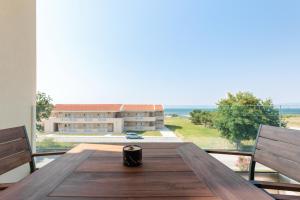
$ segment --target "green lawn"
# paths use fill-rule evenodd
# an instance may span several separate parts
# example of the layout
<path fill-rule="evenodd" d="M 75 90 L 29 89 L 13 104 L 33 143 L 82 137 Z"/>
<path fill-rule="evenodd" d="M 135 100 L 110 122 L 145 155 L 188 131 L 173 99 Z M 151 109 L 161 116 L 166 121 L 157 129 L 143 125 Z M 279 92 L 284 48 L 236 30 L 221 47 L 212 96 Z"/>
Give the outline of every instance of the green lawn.
<path fill-rule="evenodd" d="M 299 127 L 300 129 L 300 115 L 285 115 L 287 116 L 283 116 L 284 121 L 287 122 L 287 127 Z"/>
<path fill-rule="evenodd" d="M 221 137 L 221 136 L 218 130 L 212 128 L 208 128 L 198 125 L 194 125 L 188 118 L 176 117 L 169 117 L 165 119 L 165 125 L 170 129 L 175 132 L 177 136 L 181 138 L 183 141 L 192 142 L 201 147 L 201 148 L 218 149 L 235 149 L 235 145 L 231 143 L 226 139 Z M 248 149 L 250 145 L 254 142 L 250 141 L 244 143 L 244 149 Z"/>
<path fill-rule="evenodd" d="M 143 136 L 161 136 L 161 135 L 160 131 L 132 131 Z"/>
<path fill-rule="evenodd" d="M 50 151 L 65 150 L 70 149 L 76 146 L 78 143 L 59 142 L 56 142 L 52 139 L 50 138 L 48 139 L 44 139 L 43 141 L 37 142 L 36 143 L 36 147 L 38 151 Z"/>

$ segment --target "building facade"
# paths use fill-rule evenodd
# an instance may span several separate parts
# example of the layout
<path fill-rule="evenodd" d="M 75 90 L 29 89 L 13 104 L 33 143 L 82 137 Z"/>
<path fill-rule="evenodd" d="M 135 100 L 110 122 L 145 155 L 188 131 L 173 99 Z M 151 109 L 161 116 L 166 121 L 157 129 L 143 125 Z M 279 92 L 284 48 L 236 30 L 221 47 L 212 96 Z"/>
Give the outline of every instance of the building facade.
<path fill-rule="evenodd" d="M 162 105 L 129 104 L 56 104 L 53 110 L 50 118 L 44 121 L 45 132 L 74 133 L 122 133 L 126 131 L 141 131 L 158 130 L 164 128 L 164 111 Z"/>

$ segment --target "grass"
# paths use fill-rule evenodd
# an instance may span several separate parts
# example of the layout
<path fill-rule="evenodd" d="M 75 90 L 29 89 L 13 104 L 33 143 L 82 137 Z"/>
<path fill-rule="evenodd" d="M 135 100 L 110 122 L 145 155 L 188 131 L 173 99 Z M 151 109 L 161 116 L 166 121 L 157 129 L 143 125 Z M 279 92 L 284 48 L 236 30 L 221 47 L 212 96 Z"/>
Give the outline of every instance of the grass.
<path fill-rule="evenodd" d="M 202 148 L 213 149 L 235 149 L 235 145 L 230 142 L 226 139 L 222 137 L 221 137 L 220 133 L 217 129 L 209 128 L 200 125 L 196 125 L 192 123 L 191 122 L 188 118 L 178 117 L 170 117 L 165 119 L 165 125 L 170 129 L 175 132 L 177 136 L 181 138 L 183 141 L 192 142 Z M 252 148 L 253 142 L 254 141 L 246 141 L 244 142 L 243 143 L 243 150 L 247 150 Z"/>
<path fill-rule="evenodd" d="M 287 123 L 287 127 L 299 127 L 300 129 L 300 115 L 288 115 L 283 117 L 284 121 L 288 122 Z"/>
<path fill-rule="evenodd" d="M 70 149 L 78 144 L 76 143 L 60 142 L 56 142 L 51 138 L 47 139 L 42 140 L 44 141 L 36 142 L 36 147 L 39 152 L 45 151 L 49 151 L 53 150 L 54 151 L 61 150 L 65 150 Z"/>
<path fill-rule="evenodd" d="M 161 135 L 160 131 L 132 131 L 142 136 L 161 136 Z"/>

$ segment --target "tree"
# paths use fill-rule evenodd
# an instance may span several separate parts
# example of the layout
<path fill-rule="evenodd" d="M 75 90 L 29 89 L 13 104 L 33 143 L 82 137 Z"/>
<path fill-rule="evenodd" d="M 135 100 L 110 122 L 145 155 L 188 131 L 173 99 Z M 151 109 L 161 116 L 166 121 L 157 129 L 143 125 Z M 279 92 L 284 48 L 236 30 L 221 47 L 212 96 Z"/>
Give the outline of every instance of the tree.
<path fill-rule="evenodd" d="M 197 125 L 204 125 L 206 127 L 213 127 L 213 117 L 214 117 L 212 112 L 205 111 L 201 110 L 194 110 L 189 114 L 191 115 L 191 119 L 192 123 L 196 124 Z"/>
<path fill-rule="evenodd" d="M 220 131 L 222 136 L 226 138 L 235 143 L 238 149 L 240 149 L 240 145 L 242 140 L 246 140 L 255 139 L 258 131 L 259 125 L 262 124 L 276 126 L 285 126 L 285 123 L 281 119 L 278 110 L 274 108 L 273 102 L 269 99 L 264 101 L 256 97 L 252 94 L 247 92 L 240 92 L 235 95 L 228 92 L 228 97 L 220 100 L 217 104 L 217 116 L 214 125 Z"/>
<path fill-rule="evenodd" d="M 37 130 L 42 131 L 43 129 L 40 122 L 43 120 L 41 119 L 47 119 L 50 117 L 52 109 L 53 109 L 52 98 L 48 95 L 44 93 L 40 92 L 38 92 L 36 96 L 36 121 L 38 122 L 36 126 L 37 128 Z"/>

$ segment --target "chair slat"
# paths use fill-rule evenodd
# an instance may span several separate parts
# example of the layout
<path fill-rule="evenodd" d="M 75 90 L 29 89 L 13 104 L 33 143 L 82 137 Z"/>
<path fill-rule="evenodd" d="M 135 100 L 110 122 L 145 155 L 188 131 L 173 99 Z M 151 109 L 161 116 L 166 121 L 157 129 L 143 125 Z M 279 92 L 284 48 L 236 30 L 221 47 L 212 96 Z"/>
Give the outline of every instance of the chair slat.
<path fill-rule="evenodd" d="M 276 156 L 285 158 L 286 159 L 299 163 L 300 166 L 300 146 L 294 145 L 292 144 L 279 141 L 273 140 L 266 138 L 259 137 L 258 140 L 256 148 L 263 151 L 271 153 Z"/>
<path fill-rule="evenodd" d="M 300 196 L 285 195 L 279 194 L 272 194 L 273 197 L 277 200 L 300 200 Z"/>
<path fill-rule="evenodd" d="M 5 129 L 0 130 L 0 175 L 5 173 L 19 166 L 29 162 L 30 164 L 30 168 L 32 172 L 35 170 L 35 166 L 33 161 L 32 158 L 31 148 L 28 139 L 25 127 L 23 126 L 19 126 L 21 127 L 17 127 Z"/>
<path fill-rule="evenodd" d="M 254 153 L 254 161 L 258 162 L 283 174 L 290 178 L 300 182 L 300 131 L 296 130 L 289 129 L 262 125 L 258 136 L 256 145 L 256 149 Z"/>
<path fill-rule="evenodd" d="M 22 127 L 18 127 L 5 129 L 0 130 L 0 144 L 3 143 L 4 143 L 19 139 L 20 138 L 25 138 L 25 131 L 24 126 L 20 126 Z"/>
<path fill-rule="evenodd" d="M 8 157 L 6 157 L 0 160 L 0 175 L 5 173 L 15 168 L 31 161 L 31 155 L 29 151 L 24 151 L 12 155 Z"/>
<path fill-rule="evenodd" d="M 269 126 L 263 125 L 261 128 L 259 137 L 262 137 L 287 143 L 295 145 L 300 145 L 300 131 L 298 130 L 289 129 L 276 127 Z"/>
<path fill-rule="evenodd" d="M 260 163 L 277 171 L 284 175 L 297 181 L 300 181 L 300 164 L 298 163 L 279 156 L 262 150 L 256 149 L 256 151 L 254 157 L 255 161 Z M 278 152 L 280 151 L 279 149 Z"/>
<path fill-rule="evenodd" d="M 11 155 L 18 153 L 18 152 L 27 151 L 29 150 L 28 147 L 27 143 L 25 139 L 26 138 L 20 138 L 20 139 L 5 143 L 1 144 L 0 147 L 0 160 Z"/>

